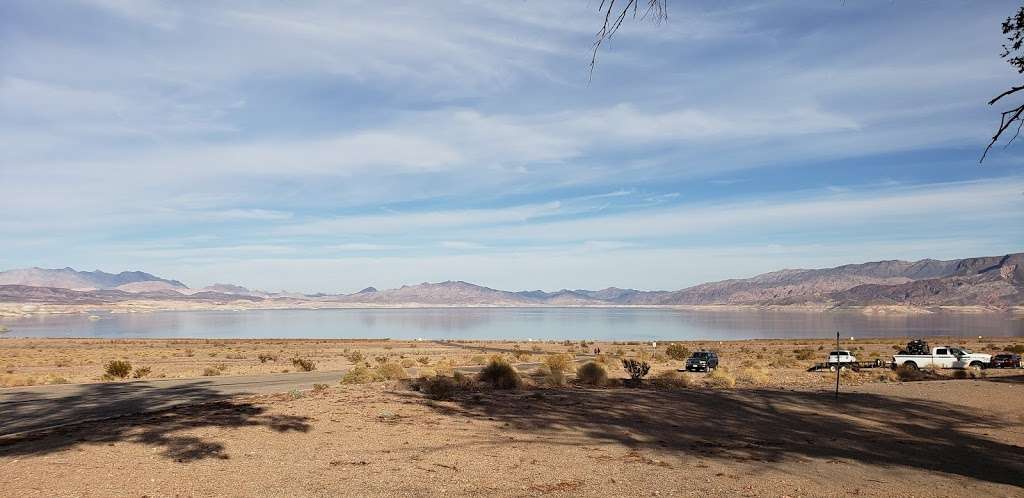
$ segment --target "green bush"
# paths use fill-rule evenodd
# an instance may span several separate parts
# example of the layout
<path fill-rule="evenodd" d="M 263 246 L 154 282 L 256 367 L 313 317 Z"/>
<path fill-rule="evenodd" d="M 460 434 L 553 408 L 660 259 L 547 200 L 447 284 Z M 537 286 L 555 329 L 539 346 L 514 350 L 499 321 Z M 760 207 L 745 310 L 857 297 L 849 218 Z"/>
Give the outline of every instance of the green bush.
<path fill-rule="evenodd" d="M 113 378 L 119 378 L 123 379 L 128 377 L 133 369 L 130 362 L 122 360 L 113 360 L 106 364 L 105 371 L 107 375 Z"/>
<path fill-rule="evenodd" d="M 602 386 L 606 384 L 608 380 L 607 372 L 601 364 L 592 361 L 580 366 L 575 373 L 578 381 L 583 384 L 598 386 Z"/>
<path fill-rule="evenodd" d="M 494 358 L 481 370 L 478 376 L 478 380 L 489 385 L 495 389 L 517 389 L 522 386 L 522 381 L 518 373 L 512 365 L 503 359 Z"/>
<path fill-rule="evenodd" d="M 640 361 L 633 359 L 625 359 L 621 361 L 624 369 L 634 381 L 638 381 L 648 374 L 650 370 L 650 365 L 646 362 Z"/>
<path fill-rule="evenodd" d="M 677 360 L 685 360 L 690 357 L 691 351 L 686 347 L 681 344 L 673 343 L 668 345 L 664 353 L 670 358 Z"/>

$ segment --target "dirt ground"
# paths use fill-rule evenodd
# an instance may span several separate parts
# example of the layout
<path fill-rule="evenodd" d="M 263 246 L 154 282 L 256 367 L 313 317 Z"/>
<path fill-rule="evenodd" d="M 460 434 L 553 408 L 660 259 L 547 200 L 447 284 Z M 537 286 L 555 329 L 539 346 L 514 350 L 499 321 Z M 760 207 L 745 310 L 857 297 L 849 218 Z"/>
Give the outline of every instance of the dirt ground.
<path fill-rule="evenodd" d="M 204 405 L 65 428 L 33 439 L 9 440 L 0 444 L 0 494 L 7 496 L 435 496 L 439 495 L 668 496 L 1024 496 L 1024 374 L 983 379 L 874 384 L 846 387 L 838 403 L 823 389 L 694 389 L 564 388 L 463 394 L 450 401 L 434 401 L 399 384 L 336 385 L 322 391 L 225 400 Z"/>
<path fill-rule="evenodd" d="M 0 338 L 0 387 L 63 383 L 103 382 L 104 366 L 112 360 L 127 360 L 136 370 L 149 368 L 144 378 L 191 378 L 206 375 L 246 375 L 296 371 L 292 359 L 301 358 L 313 361 L 319 371 L 343 370 L 360 363 L 375 364 L 383 360 L 423 369 L 484 364 L 491 355 L 501 354 L 518 363 L 542 361 L 545 355 L 557 352 L 572 353 L 582 359 L 593 356 L 595 349 L 600 349 L 614 376 L 625 376 L 617 365 L 620 358 L 639 357 L 652 363 L 652 374 L 681 367 L 685 362 L 667 357 L 665 343 L 617 342 L 545 342 L 469 341 L 449 342 L 382 340 L 315 340 L 117 339 L 36 339 Z M 827 375 L 805 371 L 814 363 L 822 361 L 834 345 L 830 340 L 772 340 L 720 341 L 686 341 L 677 343 L 692 351 L 702 349 L 718 351 L 723 365 L 741 386 L 803 388 L 827 386 L 835 380 Z M 860 360 L 889 359 L 896 348 L 906 344 L 906 338 L 844 340 L 843 347 L 852 350 Z M 1016 343 L 1024 343 L 1021 338 L 996 338 L 969 341 L 937 337 L 928 339 L 933 343 L 960 344 L 976 351 L 993 353 Z M 846 375 L 845 383 L 856 384 L 891 381 L 886 372 L 871 370 Z M 986 375 L 1000 376 L 1008 373 L 990 369 Z"/>

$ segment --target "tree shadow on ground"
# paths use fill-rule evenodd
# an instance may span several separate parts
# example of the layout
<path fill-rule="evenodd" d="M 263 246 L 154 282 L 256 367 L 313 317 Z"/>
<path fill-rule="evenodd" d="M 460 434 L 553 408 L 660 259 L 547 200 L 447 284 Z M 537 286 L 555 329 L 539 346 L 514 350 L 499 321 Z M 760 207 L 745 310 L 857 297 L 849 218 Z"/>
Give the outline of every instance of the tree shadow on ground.
<path fill-rule="evenodd" d="M 1014 384 L 1024 383 L 1024 374 L 1019 375 L 995 376 L 990 376 L 978 380 L 1001 383 L 1016 383 Z"/>
<path fill-rule="evenodd" d="M 460 397 L 453 403 L 431 403 L 440 414 L 487 417 L 530 433 L 578 433 L 591 440 L 618 443 L 630 448 L 648 447 L 706 458 L 740 461 L 780 462 L 789 459 L 810 458 L 827 460 L 845 459 L 882 467 L 901 467 L 937 471 L 1002 484 L 1024 486 L 1024 462 L 1020 458 L 1021 448 L 973 433 L 1009 427 L 1012 422 L 942 403 L 861 393 L 846 393 L 837 403 L 826 393 L 761 390 L 710 391 L 699 390 L 663 391 L 645 389 L 574 389 L 548 391 L 543 395 L 523 393 L 495 393 L 486 396 Z"/>
<path fill-rule="evenodd" d="M 134 443 L 163 447 L 163 456 L 182 462 L 211 458 L 228 459 L 224 445 L 189 434 L 193 430 L 212 427 L 223 428 L 262 426 L 278 432 L 298 431 L 307 432 L 310 428 L 307 417 L 267 415 L 265 407 L 216 392 L 207 386 L 205 380 L 172 387 L 156 387 L 139 383 L 69 386 L 76 393 L 58 399 L 48 398 L 47 393 L 25 390 L 0 394 L 0 451 L 0 457 L 49 454 L 82 444 L 111 443 Z"/>

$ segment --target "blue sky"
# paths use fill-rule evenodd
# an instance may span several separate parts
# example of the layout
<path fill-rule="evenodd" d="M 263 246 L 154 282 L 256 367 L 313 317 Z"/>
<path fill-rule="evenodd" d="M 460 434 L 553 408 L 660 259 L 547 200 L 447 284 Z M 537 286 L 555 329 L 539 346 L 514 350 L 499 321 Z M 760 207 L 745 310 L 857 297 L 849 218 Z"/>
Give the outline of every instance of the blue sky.
<path fill-rule="evenodd" d="M 976 163 L 998 116 L 985 101 L 1020 78 L 1000 57 L 999 23 L 1019 6 L 1017 1 L 697 2 L 670 0 L 668 23 L 629 22 L 601 53 L 592 81 L 588 81 L 589 49 L 600 20 L 594 1 L 438 2 L 163 2 L 151 0 L 10 1 L 0 4 L 0 268 L 39 266 L 117 271 L 134 268 L 182 280 L 194 287 L 225 281 L 262 289 L 336 292 L 455 278 L 511 290 L 620 287 L 666 289 L 791 267 L 818 267 L 882 259 L 956 258 L 1024 250 L 1024 170 L 1020 147 L 996 148 L 982 167 Z"/>

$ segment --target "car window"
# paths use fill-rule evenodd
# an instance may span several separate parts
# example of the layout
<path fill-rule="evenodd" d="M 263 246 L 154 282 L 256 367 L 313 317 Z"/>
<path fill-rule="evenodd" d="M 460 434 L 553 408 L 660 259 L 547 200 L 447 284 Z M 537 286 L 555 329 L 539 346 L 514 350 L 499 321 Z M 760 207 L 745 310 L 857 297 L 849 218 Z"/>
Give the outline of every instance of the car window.
<path fill-rule="evenodd" d="M 936 350 L 936 354 L 939 355 L 945 355 L 949 354 L 948 349 L 944 348 L 940 348 Z"/>

